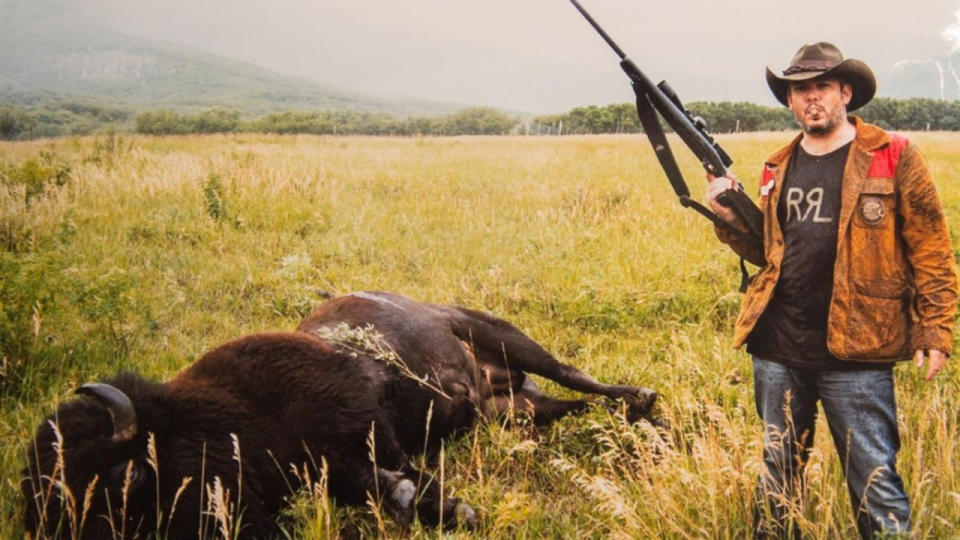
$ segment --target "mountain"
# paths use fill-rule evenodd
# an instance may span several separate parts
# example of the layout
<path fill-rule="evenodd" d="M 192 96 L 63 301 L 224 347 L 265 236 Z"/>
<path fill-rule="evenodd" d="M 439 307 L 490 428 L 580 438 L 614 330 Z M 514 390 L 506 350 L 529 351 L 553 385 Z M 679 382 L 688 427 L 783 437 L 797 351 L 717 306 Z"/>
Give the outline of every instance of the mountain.
<path fill-rule="evenodd" d="M 889 69 L 878 73 L 878 84 L 880 96 L 897 98 L 918 97 L 952 100 L 960 99 L 960 51 L 945 57 L 933 58 L 918 60 L 906 60 L 898 62 Z"/>
<path fill-rule="evenodd" d="M 408 99 L 393 99 L 366 95 L 310 80 L 284 75 L 246 62 L 102 29 L 93 24 L 72 18 L 69 3 L 61 0 L 0 0 L 0 102 L 26 103 L 47 100 L 94 100 L 114 106 L 142 109 L 168 108 L 183 112 L 219 107 L 234 108 L 251 115 L 289 109 L 343 109 L 390 113 L 398 116 L 447 114 L 462 109 L 463 105 Z"/>

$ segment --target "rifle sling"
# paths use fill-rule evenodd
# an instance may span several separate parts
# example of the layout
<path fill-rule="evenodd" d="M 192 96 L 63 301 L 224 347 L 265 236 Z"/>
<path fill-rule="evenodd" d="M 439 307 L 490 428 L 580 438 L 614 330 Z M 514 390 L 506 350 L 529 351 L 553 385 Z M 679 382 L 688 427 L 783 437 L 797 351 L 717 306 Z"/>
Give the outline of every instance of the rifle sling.
<path fill-rule="evenodd" d="M 744 239 L 753 239 L 752 235 L 733 226 L 722 220 L 713 212 L 700 203 L 691 198 L 689 189 L 676 162 L 654 106 L 646 93 L 634 81 L 632 83 L 636 96 L 636 105 L 640 122 L 669 181 L 679 199 L 682 206 L 693 209 L 708 219 L 716 226 L 724 229 Z M 749 275 L 742 256 L 740 262 L 741 275 L 740 292 L 745 292 L 749 282 Z"/>
<path fill-rule="evenodd" d="M 648 96 L 637 84 L 633 83 L 635 93 L 638 116 L 645 133 L 650 141 L 656 156 L 682 206 L 693 209 L 708 219 L 715 225 L 745 239 L 751 239 L 750 233 L 742 231 L 724 221 L 703 205 L 691 198 L 689 189 L 677 164 L 656 111 Z"/>

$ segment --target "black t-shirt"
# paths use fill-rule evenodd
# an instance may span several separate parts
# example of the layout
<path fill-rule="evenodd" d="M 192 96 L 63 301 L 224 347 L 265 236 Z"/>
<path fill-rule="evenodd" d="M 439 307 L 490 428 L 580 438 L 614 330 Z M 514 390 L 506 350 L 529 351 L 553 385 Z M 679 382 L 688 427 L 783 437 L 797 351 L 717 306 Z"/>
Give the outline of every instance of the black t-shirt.
<path fill-rule="evenodd" d="M 838 360 L 827 349 L 826 326 L 832 292 L 844 167 L 852 145 L 848 144 L 823 156 L 813 156 L 797 145 L 789 164 L 777 208 L 777 218 L 781 226 L 785 244 L 779 279 L 772 298 L 747 340 L 747 351 L 761 358 L 797 368 L 818 369 L 878 368 L 888 366 Z"/>

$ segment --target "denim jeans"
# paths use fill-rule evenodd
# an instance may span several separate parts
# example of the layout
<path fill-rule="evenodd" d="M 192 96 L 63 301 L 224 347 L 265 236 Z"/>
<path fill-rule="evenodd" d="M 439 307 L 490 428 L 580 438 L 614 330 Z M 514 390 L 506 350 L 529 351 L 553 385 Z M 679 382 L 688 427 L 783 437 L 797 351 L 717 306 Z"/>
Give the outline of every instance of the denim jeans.
<path fill-rule="evenodd" d="M 881 531 L 891 533 L 908 531 L 910 524 L 909 503 L 900 477 L 896 471 L 896 455 L 900 445 L 897 423 L 892 369 L 840 371 L 809 371 L 789 368 L 777 363 L 753 357 L 756 408 L 765 425 L 763 458 L 766 470 L 758 483 L 758 536 L 800 537 L 790 512 L 791 502 L 802 501 L 803 469 L 813 443 L 818 399 L 822 405 L 831 434 L 844 471 L 859 533 L 864 538 L 872 538 Z"/>

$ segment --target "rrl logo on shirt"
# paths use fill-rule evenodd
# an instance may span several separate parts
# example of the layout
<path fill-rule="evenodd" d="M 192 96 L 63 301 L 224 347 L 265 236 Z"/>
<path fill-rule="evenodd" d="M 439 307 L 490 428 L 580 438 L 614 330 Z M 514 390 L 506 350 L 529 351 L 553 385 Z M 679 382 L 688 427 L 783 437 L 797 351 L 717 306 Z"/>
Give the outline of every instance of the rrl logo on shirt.
<path fill-rule="evenodd" d="M 785 195 L 786 212 L 786 222 L 797 221 L 804 222 L 811 218 L 814 223 L 829 223 L 833 221 L 833 217 L 827 216 L 821 216 L 824 191 L 822 187 L 817 187 L 813 188 L 806 193 L 801 188 L 795 187 L 787 188 Z"/>

